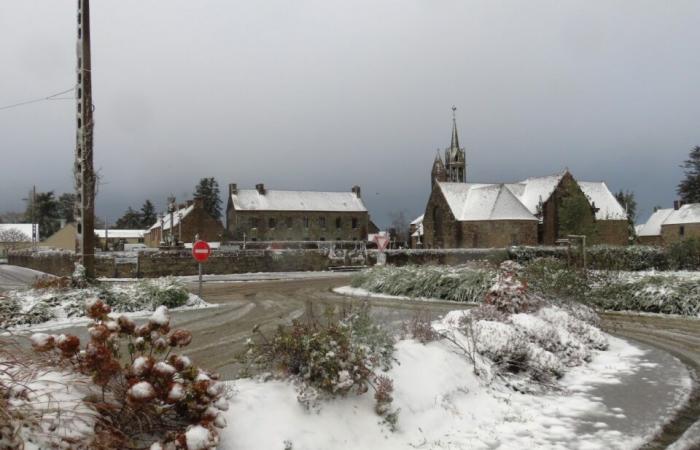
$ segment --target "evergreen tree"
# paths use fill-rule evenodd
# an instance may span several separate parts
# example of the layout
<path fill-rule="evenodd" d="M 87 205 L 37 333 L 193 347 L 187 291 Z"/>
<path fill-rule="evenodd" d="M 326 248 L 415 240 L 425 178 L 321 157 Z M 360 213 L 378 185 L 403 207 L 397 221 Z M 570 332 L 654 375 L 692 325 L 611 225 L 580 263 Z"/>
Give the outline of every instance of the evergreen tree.
<path fill-rule="evenodd" d="M 627 213 L 629 223 L 633 226 L 636 221 L 636 215 L 637 203 L 635 197 L 634 192 L 630 191 L 625 191 L 621 190 L 615 194 L 615 197 L 620 204 Z"/>
<path fill-rule="evenodd" d="M 205 210 L 213 217 L 217 219 L 220 219 L 222 215 L 222 202 L 220 196 L 219 186 L 217 181 L 212 177 L 208 178 L 201 178 L 195 189 L 194 196 L 197 198 L 203 198 Z"/>
<path fill-rule="evenodd" d="M 689 158 L 680 166 L 685 169 L 685 177 L 680 183 L 677 188 L 677 192 L 684 203 L 700 203 L 700 146 L 696 146 L 689 154 Z"/>
<path fill-rule="evenodd" d="M 144 203 L 141 208 L 141 228 L 147 229 L 148 228 L 155 224 L 158 218 L 153 203 L 147 199 Z"/>
<path fill-rule="evenodd" d="M 126 211 L 123 216 L 116 221 L 115 226 L 116 229 L 138 229 L 142 228 L 142 215 L 137 211 L 130 207 Z"/>
<path fill-rule="evenodd" d="M 59 208 L 59 217 L 64 220 L 68 223 L 75 222 L 75 207 L 76 195 L 73 193 L 64 193 L 58 198 Z"/>
<path fill-rule="evenodd" d="M 39 224 L 39 238 L 43 239 L 50 236 L 58 230 L 60 223 L 59 224 L 60 214 L 59 203 L 55 197 L 52 190 L 47 192 L 40 192 L 36 193 L 36 205 L 32 200 L 31 195 L 27 201 L 27 209 L 25 213 L 25 219 L 27 223 L 31 222 L 33 217 L 35 223 Z"/>

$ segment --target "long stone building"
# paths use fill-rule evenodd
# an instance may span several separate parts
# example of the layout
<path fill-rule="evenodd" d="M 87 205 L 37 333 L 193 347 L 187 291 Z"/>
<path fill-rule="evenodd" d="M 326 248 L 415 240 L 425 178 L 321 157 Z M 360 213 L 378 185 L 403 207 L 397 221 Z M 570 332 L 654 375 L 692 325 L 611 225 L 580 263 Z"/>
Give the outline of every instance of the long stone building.
<path fill-rule="evenodd" d="M 694 238 L 700 239 L 700 203 L 688 204 L 682 204 L 676 200 L 674 208 L 660 209 L 655 211 L 645 224 L 640 227 L 638 231 L 638 240 L 641 244 L 650 245 L 668 245 L 685 239 Z"/>
<path fill-rule="evenodd" d="M 467 182 L 465 149 L 459 147 L 456 120 L 453 115 L 452 137 L 450 147 L 446 149 L 444 163 L 440 154 L 436 155 L 431 172 L 431 193 L 422 220 L 414 221 L 414 243 L 420 240 L 425 248 L 476 248 L 503 247 L 511 245 L 554 245 L 558 239 L 574 234 L 586 234 L 590 243 L 604 243 L 624 246 L 629 243 L 629 225 L 626 212 L 615 198 L 604 182 L 577 181 L 568 170 L 556 175 L 529 178 L 520 182 L 488 184 Z"/>
<path fill-rule="evenodd" d="M 189 243 L 194 241 L 197 235 L 199 239 L 211 242 L 221 242 L 224 237 L 224 228 L 220 221 L 210 215 L 204 207 L 204 201 L 200 197 L 193 200 L 189 200 L 184 204 L 177 206 L 172 214 L 167 212 L 161 215 L 160 219 L 147 230 L 144 237 L 146 245 L 150 247 L 158 247 L 165 241 L 172 239 L 180 243 Z"/>
<path fill-rule="evenodd" d="M 239 241 L 324 241 L 328 240 L 361 241 L 366 240 L 370 225 L 369 214 L 362 200 L 360 186 L 354 186 L 349 192 L 327 192 L 271 190 L 259 183 L 255 189 L 238 189 L 237 184 L 230 184 L 227 208 L 227 230 L 230 238 Z"/>

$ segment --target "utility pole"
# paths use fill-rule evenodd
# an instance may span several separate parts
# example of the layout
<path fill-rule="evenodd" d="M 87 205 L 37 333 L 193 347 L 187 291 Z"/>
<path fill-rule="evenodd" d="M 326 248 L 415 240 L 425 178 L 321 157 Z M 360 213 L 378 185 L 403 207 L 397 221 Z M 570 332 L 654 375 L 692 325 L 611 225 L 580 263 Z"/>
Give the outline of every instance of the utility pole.
<path fill-rule="evenodd" d="M 77 110 L 77 121 L 76 144 L 74 171 L 76 194 L 77 241 L 76 252 L 85 270 L 86 277 L 90 279 L 94 278 L 94 205 L 96 180 L 93 165 L 93 109 L 91 83 L 90 24 L 89 0 L 78 0 L 77 29 L 77 84 L 76 88 Z"/>

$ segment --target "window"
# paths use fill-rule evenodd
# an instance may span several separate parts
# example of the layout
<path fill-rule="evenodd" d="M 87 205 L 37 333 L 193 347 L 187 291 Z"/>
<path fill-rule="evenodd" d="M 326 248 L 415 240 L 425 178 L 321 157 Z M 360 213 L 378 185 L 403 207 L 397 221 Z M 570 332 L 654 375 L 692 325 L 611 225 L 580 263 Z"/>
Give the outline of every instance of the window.
<path fill-rule="evenodd" d="M 335 225 L 337 230 L 341 229 L 342 222 L 340 217 L 337 217 L 335 221 Z"/>
<path fill-rule="evenodd" d="M 257 228 L 258 226 L 258 218 L 254 217 L 251 217 L 250 220 L 250 228 Z"/>
<path fill-rule="evenodd" d="M 319 222 L 319 226 L 321 229 L 325 229 L 326 227 L 326 217 L 324 216 L 320 216 L 318 220 Z"/>
<path fill-rule="evenodd" d="M 326 240 L 325 237 L 320 237 L 320 241 L 325 241 Z"/>
<path fill-rule="evenodd" d="M 351 221 L 352 225 L 352 229 L 357 229 L 358 227 L 358 219 L 354 217 L 353 217 Z"/>
<path fill-rule="evenodd" d="M 679 234 L 682 238 L 685 234 L 685 230 L 684 226 L 680 226 L 679 229 Z"/>
<path fill-rule="evenodd" d="M 268 228 L 274 229 L 276 226 L 276 219 L 274 218 L 269 218 L 268 221 Z"/>
<path fill-rule="evenodd" d="M 287 217 L 286 220 L 286 224 L 287 228 L 292 228 L 293 226 L 293 218 L 291 217 Z"/>
<path fill-rule="evenodd" d="M 309 218 L 308 216 L 304 216 L 303 219 L 304 228 L 308 229 L 309 227 Z"/>

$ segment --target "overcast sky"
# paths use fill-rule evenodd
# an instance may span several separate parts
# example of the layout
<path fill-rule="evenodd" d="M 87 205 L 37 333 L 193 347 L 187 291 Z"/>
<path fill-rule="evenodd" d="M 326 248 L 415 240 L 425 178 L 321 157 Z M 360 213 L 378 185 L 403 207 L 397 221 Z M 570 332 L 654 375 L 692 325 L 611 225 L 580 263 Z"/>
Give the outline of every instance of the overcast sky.
<path fill-rule="evenodd" d="M 579 180 L 605 180 L 612 190 L 629 189 L 636 192 L 644 221 L 654 205 L 670 206 L 683 171 L 678 166 L 700 139 L 700 1 L 695 0 L 516 1 L 474 0 L 92 0 L 93 91 L 95 107 L 95 164 L 102 178 L 96 212 L 112 222 L 129 206 L 139 207 L 146 197 L 162 208 L 170 192 L 181 201 L 189 197 L 198 178 L 214 175 L 225 192 L 230 181 L 249 188 L 262 181 L 271 189 L 347 190 L 359 183 L 369 210 L 380 226 L 388 223 L 389 212 L 403 210 L 412 217 L 422 213 L 429 191 L 429 173 L 436 149 L 449 145 L 452 104 L 456 105 L 461 144 L 467 149 L 468 181 L 500 182 L 553 173 L 568 167 Z M 0 1 L 0 106 L 51 94 L 74 86 L 76 0 Z M 28 189 L 71 191 L 74 142 L 74 102 L 58 100 L 0 111 L 0 211 L 21 210 Z"/>

